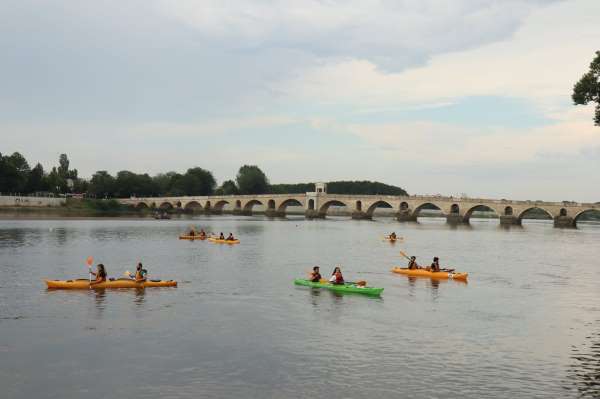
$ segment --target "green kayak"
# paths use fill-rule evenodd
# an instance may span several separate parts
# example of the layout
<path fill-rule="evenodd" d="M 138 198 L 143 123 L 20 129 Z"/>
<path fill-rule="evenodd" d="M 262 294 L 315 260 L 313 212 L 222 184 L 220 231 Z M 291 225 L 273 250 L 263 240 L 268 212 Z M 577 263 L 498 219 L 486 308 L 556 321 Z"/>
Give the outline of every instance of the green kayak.
<path fill-rule="evenodd" d="M 320 283 L 312 282 L 306 279 L 295 279 L 293 284 L 317 288 L 323 288 L 338 292 L 356 293 L 375 296 L 379 296 L 385 288 L 364 287 L 360 287 L 352 283 L 340 284 Z"/>

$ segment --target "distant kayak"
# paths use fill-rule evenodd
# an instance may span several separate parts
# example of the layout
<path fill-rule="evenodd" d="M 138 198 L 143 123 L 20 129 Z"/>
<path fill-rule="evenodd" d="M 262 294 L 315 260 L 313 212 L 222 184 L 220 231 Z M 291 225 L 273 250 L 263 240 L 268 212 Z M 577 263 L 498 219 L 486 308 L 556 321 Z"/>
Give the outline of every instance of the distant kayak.
<path fill-rule="evenodd" d="M 446 271 L 434 272 L 423 269 L 412 269 L 396 267 L 392 269 L 392 272 L 405 275 L 419 277 L 426 277 L 436 279 L 450 279 L 463 281 L 467 281 L 468 273 L 450 272 Z"/>
<path fill-rule="evenodd" d="M 206 236 L 196 235 L 181 235 L 180 234 L 179 239 L 188 240 L 206 240 L 207 238 Z"/>
<path fill-rule="evenodd" d="M 177 282 L 172 280 L 164 281 L 166 280 L 147 280 L 143 282 L 137 282 L 133 279 L 121 278 L 119 279 L 115 279 L 96 284 L 90 286 L 89 279 L 60 280 L 45 280 L 46 284 L 49 289 L 94 289 L 117 288 L 136 288 L 159 287 L 177 287 Z"/>
<path fill-rule="evenodd" d="M 215 243 L 224 244 L 239 244 L 240 242 L 241 241 L 237 239 L 235 240 L 230 240 L 220 239 L 212 237 L 210 237 L 209 236 L 208 241 Z"/>
<path fill-rule="evenodd" d="M 384 288 L 364 287 L 358 286 L 352 283 L 340 284 L 323 283 L 321 282 L 317 283 L 306 279 L 295 279 L 294 282 L 295 285 L 299 285 L 306 286 L 314 288 L 321 288 L 328 289 L 333 291 L 340 292 L 356 293 L 368 295 L 379 296 L 383 292 Z"/>

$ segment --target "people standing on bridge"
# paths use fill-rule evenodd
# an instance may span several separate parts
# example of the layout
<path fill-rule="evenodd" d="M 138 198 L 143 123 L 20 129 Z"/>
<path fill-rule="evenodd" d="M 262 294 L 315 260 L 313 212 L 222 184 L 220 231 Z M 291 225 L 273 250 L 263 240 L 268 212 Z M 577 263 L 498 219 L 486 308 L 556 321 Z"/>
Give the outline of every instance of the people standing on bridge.
<path fill-rule="evenodd" d="M 415 256 L 411 256 L 408 265 L 408 269 L 419 269 L 419 267 L 416 262 L 416 258 Z"/>
<path fill-rule="evenodd" d="M 314 266 L 312 271 L 309 276 L 309 280 L 316 283 L 320 282 L 320 281 L 322 277 L 320 273 L 320 269 L 319 266 Z"/>
<path fill-rule="evenodd" d="M 441 270 L 440 267 L 439 263 L 439 259 L 438 257 L 434 257 L 433 260 L 432 265 L 431 263 L 430 271 L 434 272 L 438 272 Z"/>

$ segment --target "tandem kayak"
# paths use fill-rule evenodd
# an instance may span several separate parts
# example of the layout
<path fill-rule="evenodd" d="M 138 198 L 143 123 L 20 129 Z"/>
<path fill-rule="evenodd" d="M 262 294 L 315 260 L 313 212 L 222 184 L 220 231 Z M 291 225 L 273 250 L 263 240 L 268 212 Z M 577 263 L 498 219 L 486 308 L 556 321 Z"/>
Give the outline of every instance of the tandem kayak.
<path fill-rule="evenodd" d="M 352 283 L 340 284 L 323 283 L 321 282 L 317 283 L 306 279 L 295 279 L 294 282 L 295 285 L 299 285 L 306 286 L 314 288 L 323 288 L 338 292 L 357 293 L 368 295 L 379 296 L 385 288 L 363 287 L 358 286 Z"/>
<path fill-rule="evenodd" d="M 235 240 L 216 239 L 218 238 L 209 237 L 208 239 L 210 242 L 222 244 L 239 244 L 240 242 L 241 241 L 237 239 Z"/>
<path fill-rule="evenodd" d="M 179 239 L 184 240 L 206 240 L 207 237 L 206 236 L 194 235 L 195 236 L 187 235 L 181 235 L 180 234 Z"/>
<path fill-rule="evenodd" d="M 392 269 L 392 272 L 409 276 L 420 277 L 426 277 L 436 279 L 450 279 L 463 281 L 467 281 L 468 273 L 452 272 L 443 271 L 437 272 L 433 272 L 423 269 L 412 269 L 396 267 Z"/>
<path fill-rule="evenodd" d="M 158 287 L 177 287 L 177 282 L 172 280 L 164 281 L 166 280 L 147 280 L 143 282 L 137 282 L 131 279 L 122 278 L 109 280 L 104 282 L 92 285 L 90 285 L 89 279 L 59 280 L 45 280 L 46 284 L 49 289 L 94 289 L 117 288 L 135 288 Z"/>

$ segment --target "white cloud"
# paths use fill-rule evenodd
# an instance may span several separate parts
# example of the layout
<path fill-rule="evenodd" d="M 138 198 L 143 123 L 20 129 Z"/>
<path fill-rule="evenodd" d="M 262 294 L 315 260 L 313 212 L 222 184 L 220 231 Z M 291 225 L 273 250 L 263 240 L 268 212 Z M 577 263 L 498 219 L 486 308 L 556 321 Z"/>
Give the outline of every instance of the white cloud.
<path fill-rule="evenodd" d="M 286 94 L 290 100 L 316 102 L 322 105 L 335 104 L 369 108 L 378 107 L 388 108 L 393 105 L 419 104 L 424 105 L 450 101 L 467 96 L 501 96 L 526 98 L 546 112 L 555 114 L 558 105 L 568 101 L 574 81 L 584 72 L 600 42 L 600 26 L 596 17 L 600 14 L 600 3 L 581 0 L 556 5 L 538 10 L 525 20 L 523 25 L 511 38 L 474 49 L 434 56 L 427 65 L 396 73 L 388 73 L 382 70 L 373 62 L 367 59 L 351 58 L 340 61 L 325 61 L 319 66 L 297 70 L 295 78 L 275 84 L 275 91 Z"/>
<path fill-rule="evenodd" d="M 175 2 L 165 0 L 159 2 L 159 10 L 169 16 L 182 21 L 210 39 L 219 41 L 232 48 L 253 48 L 272 47 L 293 48 L 326 56 L 346 56 L 367 58 L 389 68 L 396 69 L 422 62 L 432 53 L 454 51 L 498 40 L 511 34 L 524 16 L 542 4 L 550 4 L 559 0 L 456 0 L 450 1 L 428 0 L 405 0 L 392 2 L 379 0 L 331 0 L 327 1 L 311 0 L 296 2 L 277 0 L 268 2 L 257 0 L 243 1 L 197 0 L 183 0 Z"/>

